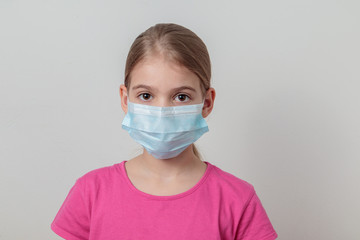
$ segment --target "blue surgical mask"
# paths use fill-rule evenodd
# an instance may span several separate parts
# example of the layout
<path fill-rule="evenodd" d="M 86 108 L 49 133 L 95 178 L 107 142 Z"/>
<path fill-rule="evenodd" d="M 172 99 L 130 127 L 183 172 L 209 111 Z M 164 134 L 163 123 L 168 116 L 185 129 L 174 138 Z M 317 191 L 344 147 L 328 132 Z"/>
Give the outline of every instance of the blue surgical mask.
<path fill-rule="evenodd" d="M 175 157 L 187 148 L 191 144 L 201 137 L 205 133 L 208 131 L 208 126 L 205 120 L 202 116 L 202 112 L 203 104 L 189 105 L 169 107 L 159 107 L 133 103 L 128 101 L 128 111 L 122 123 L 122 128 L 128 131 L 131 137 L 140 144 L 152 155 L 158 159 L 166 159 Z"/>

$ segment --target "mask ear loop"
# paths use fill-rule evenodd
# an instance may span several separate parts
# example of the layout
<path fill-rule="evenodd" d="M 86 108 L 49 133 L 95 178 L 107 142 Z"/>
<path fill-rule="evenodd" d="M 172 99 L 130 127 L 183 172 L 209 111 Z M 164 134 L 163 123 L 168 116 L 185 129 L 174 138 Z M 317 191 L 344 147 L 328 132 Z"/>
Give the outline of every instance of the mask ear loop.
<path fill-rule="evenodd" d="M 206 98 L 203 99 L 201 105 L 202 103 L 202 109 L 204 107 L 205 99 Z"/>

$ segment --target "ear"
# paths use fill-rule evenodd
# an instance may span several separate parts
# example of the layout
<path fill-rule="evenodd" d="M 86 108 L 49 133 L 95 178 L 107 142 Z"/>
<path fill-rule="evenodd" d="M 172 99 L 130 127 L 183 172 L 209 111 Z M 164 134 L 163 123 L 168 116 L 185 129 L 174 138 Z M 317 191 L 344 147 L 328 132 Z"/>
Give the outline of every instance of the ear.
<path fill-rule="evenodd" d="M 121 100 L 121 106 L 123 110 L 125 113 L 125 114 L 127 113 L 128 105 L 128 96 L 127 89 L 125 85 L 121 84 L 120 87 L 119 91 Z"/>
<path fill-rule="evenodd" d="M 206 93 L 204 101 L 204 105 L 203 107 L 202 114 L 203 118 L 205 118 L 210 114 L 212 110 L 214 105 L 214 101 L 215 99 L 216 93 L 214 88 L 209 88 Z"/>

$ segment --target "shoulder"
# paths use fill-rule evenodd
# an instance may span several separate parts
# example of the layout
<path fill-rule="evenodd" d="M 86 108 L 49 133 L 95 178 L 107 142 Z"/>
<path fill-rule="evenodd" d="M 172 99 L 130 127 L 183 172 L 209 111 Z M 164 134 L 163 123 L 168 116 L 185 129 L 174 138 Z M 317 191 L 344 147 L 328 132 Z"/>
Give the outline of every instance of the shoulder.
<path fill-rule="evenodd" d="M 119 166 L 123 163 L 117 163 L 112 165 L 106 166 L 91 170 L 85 173 L 79 177 L 77 179 L 78 182 L 82 182 L 88 184 L 101 184 L 101 183 L 113 181 L 114 178 L 118 177 L 121 172 L 121 166 Z"/>
<path fill-rule="evenodd" d="M 212 172 L 213 179 L 212 184 L 214 184 L 224 192 L 228 196 L 232 198 L 237 200 L 242 199 L 242 200 L 244 204 L 251 199 L 255 192 L 254 186 L 250 183 L 236 176 L 235 175 L 223 170 L 215 165 L 212 164 Z"/>
<path fill-rule="evenodd" d="M 212 165 L 213 170 L 213 174 L 218 181 L 220 181 L 219 183 L 227 187 L 233 188 L 235 190 L 243 192 L 253 192 L 254 188 L 252 184 L 238 177 L 233 174 L 222 169 L 213 164 Z"/>

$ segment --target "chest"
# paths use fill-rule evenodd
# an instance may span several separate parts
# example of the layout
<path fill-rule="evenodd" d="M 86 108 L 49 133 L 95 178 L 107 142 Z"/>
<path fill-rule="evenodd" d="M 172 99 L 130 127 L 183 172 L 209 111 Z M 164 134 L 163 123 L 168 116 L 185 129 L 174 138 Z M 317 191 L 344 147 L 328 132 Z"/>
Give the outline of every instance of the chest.
<path fill-rule="evenodd" d="M 176 240 L 185 239 L 189 240 L 196 239 L 220 240 L 221 239 L 234 239 L 236 225 L 236 221 L 226 208 L 212 198 L 184 198 L 168 201 L 162 201 L 147 199 L 135 199 L 123 197 L 110 199 L 108 202 L 104 202 L 102 207 L 99 206 L 92 216 L 91 225 L 90 240 L 101 239 L 120 239 L 124 240 L 131 239 L 159 239 L 171 239 Z"/>

